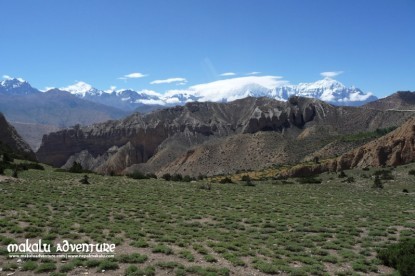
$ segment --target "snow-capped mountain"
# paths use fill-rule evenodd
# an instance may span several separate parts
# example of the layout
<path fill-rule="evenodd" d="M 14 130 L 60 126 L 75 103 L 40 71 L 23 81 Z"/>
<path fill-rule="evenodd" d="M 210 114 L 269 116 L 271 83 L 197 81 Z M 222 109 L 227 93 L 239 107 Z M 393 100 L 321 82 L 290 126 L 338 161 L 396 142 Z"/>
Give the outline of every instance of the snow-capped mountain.
<path fill-rule="evenodd" d="M 72 94 L 82 97 L 91 96 L 91 95 L 98 96 L 102 95 L 103 91 L 101 91 L 84 82 L 80 81 L 81 82 L 76 82 L 75 84 L 65 87 L 60 88 L 60 90 L 66 91 L 71 93 Z"/>
<path fill-rule="evenodd" d="M 378 99 L 370 93 L 363 93 L 360 89 L 353 87 L 348 88 L 338 81 L 327 77 L 322 80 L 312 83 L 301 83 L 295 87 L 295 94 L 299 96 L 314 98 L 327 102 L 338 105 L 361 105 L 368 102 Z"/>
<path fill-rule="evenodd" d="M 31 86 L 28 82 L 20 78 L 9 78 L 9 77 L 0 82 L 0 94 L 16 95 L 27 95 L 35 93 L 38 93 L 39 91 Z"/>
<path fill-rule="evenodd" d="M 292 84 L 278 76 L 249 76 L 243 77 L 220 80 L 208 83 L 191 86 L 186 89 L 169 90 L 163 94 L 150 90 L 144 90 L 136 91 L 132 89 L 113 90 L 100 90 L 84 82 L 77 82 L 72 85 L 60 88 L 59 90 L 68 92 L 82 99 L 98 103 L 128 111 L 136 110 L 145 107 L 146 110 L 159 107 L 165 107 L 177 105 L 183 105 L 188 102 L 199 101 L 227 102 L 247 97 L 267 97 L 279 100 L 285 100 L 294 95 L 319 99 L 337 105 L 349 105 L 358 106 L 377 99 L 372 93 L 365 93 L 359 89 L 354 87 L 347 87 L 335 79 L 327 77 L 312 83 L 301 83 L 297 85 Z M 22 79 L 8 78 L 0 82 L 0 94 L 5 93 L 11 95 L 25 95 L 41 92 Z"/>
<path fill-rule="evenodd" d="M 191 86 L 186 89 L 170 90 L 163 94 L 150 90 L 135 91 L 131 89 L 112 91 L 103 91 L 92 87 L 91 85 L 81 82 L 75 84 L 61 89 L 91 101 L 129 110 L 133 110 L 142 106 L 165 106 L 182 105 L 188 102 L 195 101 L 200 101 L 227 102 L 247 97 L 267 97 L 286 101 L 289 97 L 294 95 L 319 99 L 337 105 L 360 105 L 378 99 L 370 93 L 365 93 L 359 89 L 354 87 L 347 87 L 338 81 L 327 77 L 321 80 L 311 83 L 301 83 L 297 85 L 293 85 L 277 76 L 249 76 L 222 80 Z"/>

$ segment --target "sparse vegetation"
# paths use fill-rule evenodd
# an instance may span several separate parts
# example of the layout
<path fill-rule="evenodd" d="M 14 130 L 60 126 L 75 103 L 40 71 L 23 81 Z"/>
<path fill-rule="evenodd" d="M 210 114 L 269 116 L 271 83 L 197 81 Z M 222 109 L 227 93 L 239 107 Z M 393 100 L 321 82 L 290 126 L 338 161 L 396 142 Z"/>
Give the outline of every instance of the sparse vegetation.
<path fill-rule="evenodd" d="M 45 171 L 35 170 L 20 171 L 19 176 L 26 185 L 5 182 L 1 184 L 0 204 L 0 242 L 2 246 L 27 238 L 54 242 L 64 239 L 75 241 L 113 242 L 120 246 L 128 246 L 132 251 L 109 259 L 73 259 L 63 264 L 54 260 L 45 263 L 42 259 L 26 261 L 18 266 L 15 259 L 7 259 L 7 252 L 0 252 L 1 267 L 14 273 L 19 266 L 29 271 L 44 271 L 38 273 L 64 273 L 73 274 L 81 266 L 91 274 L 105 270 L 107 274 L 144 275 L 153 275 L 162 270 L 169 274 L 228 275 L 242 270 L 254 273 L 285 273 L 293 275 L 341 274 L 344 267 L 348 267 L 350 273 L 378 273 L 380 261 L 373 258 L 379 249 L 385 249 L 399 240 L 415 239 L 415 226 L 412 213 L 413 193 L 402 193 L 412 178 L 408 171 L 415 168 L 415 163 L 394 169 L 394 182 L 380 179 L 383 173 L 379 173 L 378 178 L 387 183 L 381 192 L 371 189 L 374 179 L 361 177 L 362 170 L 347 170 L 347 177 L 338 179 L 335 174 L 325 173 L 318 176 L 319 185 L 304 185 L 292 180 L 256 180 L 257 186 L 253 189 L 245 185 L 254 172 L 244 172 L 242 176 L 247 175 L 240 184 L 224 185 L 204 180 L 195 185 L 181 181 L 167 182 L 154 179 L 144 179 L 140 181 L 126 177 L 119 178 L 90 174 L 89 179 L 90 185 L 76 185 L 82 176 L 63 172 L 57 172 L 45 165 Z M 354 185 L 344 185 L 351 178 L 355 179 Z M 197 189 L 202 185 L 210 186 L 204 190 Z M 5 173 L 11 176 L 12 170 L 6 169 Z M 305 178 L 304 183 L 315 182 Z M 398 200 L 390 200 L 392 196 Z"/>
<path fill-rule="evenodd" d="M 374 179 L 373 186 L 371 187 L 379 189 L 383 189 L 383 184 L 379 176 L 377 175 L 376 174 Z"/>
<path fill-rule="evenodd" d="M 347 142 L 351 142 L 365 140 L 370 140 L 378 138 L 387 134 L 392 131 L 396 129 L 396 127 L 390 127 L 388 128 L 376 129 L 375 131 L 367 132 L 361 132 L 353 134 L 345 135 L 341 137 L 340 138 L 341 141 Z"/>
<path fill-rule="evenodd" d="M 150 177 L 139 171 L 135 171 L 133 173 L 126 175 L 130 178 L 135 179 L 149 179 Z"/>
<path fill-rule="evenodd" d="M 71 167 L 68 171 L 68 172 L 75 173 L 83 173 L 83 168 L 81 164 L 77 162 L 74 162 Z"/>
<path fill-rule="evenodd" d="M 80 181 L 81 184 L 91 184 L 89 183 L 89 179 L 88 175 L 84 175 L 82 179 Z"/>
<path fill-rule="evenodd" d="M 233 183 L 232 179 L 229 177 L 225 177 L 221 179 L 220 179 L 219 183 L 223 184 L 232 183 Z"/>
<path fill-rule="evenodd" d="M 408 240 L 403 240 L 396 244 L 390 245 L 384 249 L 378 252 L 378 258 L 382 261 L 384 265 L 392 267 L 398 270 L 401 275 L 406 276 L 415 275 L 415 239 L 406 239 Z"/>
<path fill-rule="evenodd" d="M 314 177 L 301 177 L 303 178 L 298 178 L 298 183 L 303 184 L 318 184 L 322 183 L 322 180 L 318 178 Z"/>

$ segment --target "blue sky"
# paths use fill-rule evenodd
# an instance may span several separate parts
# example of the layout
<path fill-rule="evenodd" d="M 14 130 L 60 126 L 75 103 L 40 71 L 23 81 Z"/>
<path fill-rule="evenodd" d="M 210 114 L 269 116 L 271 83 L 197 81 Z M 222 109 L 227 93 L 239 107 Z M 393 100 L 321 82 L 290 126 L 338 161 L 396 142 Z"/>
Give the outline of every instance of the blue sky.
<path fill-rule="evenodd" d="M 106 89 L 113 85 L 119 88 L 150 89 L 160 92 L 232 77 L 219 75 L 231 72 L 240 77 L 252 72 L 258 72 L 262 75 L 282 76 L 293 84 L 316 81 L 321 78 L 320 73 L 327 71 L 344 71 L 336 78 L 348 86 L 355 85 L 365 91 L 381 97 L 399 90 L 415 90 L 415 0 L 350 0 L 346 1 L 318 0 L 169 0 L 123 0 L 119 1 L 97 0 L 1 0 L 0 23 L 0 76 L 5 75 L 24 78 L 34 86 L 41 89 L 47 86 L 62 87 L 78 81 L 85 81 L 100 89 Z M 169 83 L 159 81 L 173 78 L 177 79 Z"/>

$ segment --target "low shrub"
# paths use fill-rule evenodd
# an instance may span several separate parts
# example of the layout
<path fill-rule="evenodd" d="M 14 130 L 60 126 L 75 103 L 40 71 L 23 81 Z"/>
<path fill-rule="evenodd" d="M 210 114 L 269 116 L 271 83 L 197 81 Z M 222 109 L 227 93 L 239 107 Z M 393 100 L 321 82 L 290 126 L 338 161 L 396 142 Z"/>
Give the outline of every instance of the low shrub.
<path fill-rule="evenodd" d="M 127 175 L 127 177 L 134 179 L 149 179 L 149 177 L 143 173 L 139 171 L 135 171 L 132 173 Z"/>
<path fill-rule="evenodd" d="M 383 189 L 383 184 L 379 176 L 377 175 L 376 174 L 373 185 L 372 184 L 372 188 Z"/>
<path fill-rule="evenodd" d="M 409 239 L 407 240 L 403 240 L 396 244 L 390 245 L 386 248 L 379 251 L 377 257 L 382 261 L 384 265 L 397 269 L 401 275 L 415 275 L 415 239 Z"/>
<path fill-rule="evenodd" d="M 218 182 L 222 184 L 233 183 L 232 179 L 228 177 L 224 177 L 226 178 L 223 178 Z"/>
<path fill-rule="evenodd" d="M 297 179 L 298 183 L 303 184 L 318 184 L 322 183 L 322 180 L 318 178 L 312 177 L 302 177 L 302 178 Z"/>
<path fill-rule="evenodd" d="M 98 271 L 107 270 L 115 270 L 119 268 L 119 265 L 114 261 L 107 259 L 102 261 L 101 261 L 98 267 Z"/>
<path fill-rule="evenodd" d="M 138 253 L 133 253 L 129 255 L 125 254 L 123 254 L 118 257 L 119 262 L 124 263 L 143 263 L 149 258 L 145 255 L 142 255 Z"/>
<path fill-rule="evenodd" d="M 56 266 L 55 263 L 48 262 L 46 263 L 41 263 L 37 268 L 35 271 L 37 273 L 44 273 L 54 271 L 56 270 Z"/>
<path fill-rule="evenodd" d="M 385 180 L 393 180 L 394 178 L 393 174 L 392 176 L 392 171 L 390 170 L 378 170 L 374 172 L 374 176 L 379 176 L 380 179 Z"/>
<path fill-rule="evenodd" d="M 171 177 L 171 181 L 181 181 L 183 180 L 183 176 L 180 174 L 173 174 Z"/>

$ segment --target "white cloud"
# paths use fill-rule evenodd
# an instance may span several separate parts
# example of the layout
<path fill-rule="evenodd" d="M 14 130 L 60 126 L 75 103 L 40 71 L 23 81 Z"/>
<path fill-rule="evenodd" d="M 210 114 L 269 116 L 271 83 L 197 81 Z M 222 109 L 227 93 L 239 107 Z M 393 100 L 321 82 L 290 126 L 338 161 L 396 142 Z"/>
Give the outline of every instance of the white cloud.
<path fill-rule="evenodd" d="M 151 99 L 140 99 L 135 101 L 137 102 L 135 103 L 141 103 L 147 105 L 165 105 L 165 102 L 163 100 Z"/>
<path fill-rule="evenodd" d="M 113 85 L 111 86 L 109 86 L 111 87 L 103 92 L 109 93 L 113 93 L 112 92 L 116 91 L 116 89 L 117 87 Z"/>
<path fill-rule="evenodd" d="M 39 90 L 42 92 L 46 92 L 50 90 L 54 89 L 57 87 L 52 87 L 46 86 L 43 90 Z"/>
<path fill-rule="evenodd" d="M 343 71 L 326 71 L 328 72 L 323 72 L 319 74 L 322 76 L 328 78 L 333 78 L 343 73 Z"/>
<path fill-rule="evenodd" d="M 179 90 L 169 90 L 164 95 L 168 97 L 170 96 L 174 97 L 174 95 L 179 94 L 193 95 L 199 98 L 200 101 L 221 101 L 225 98 L 230 101 L 246 97 L 251 91 L 266 91 L 274 89 L 274 88 L 289 84 L 289 81 L 284 80 L 279 76 L 247 76 L 245 77 L 232 78 L 191 86 L 187 89 Z"/>
<path fill-rule="evenodd" d="M 7 80 L 9 80 L 13 78 L 8 75 L 3 75 L 3 78 Z"/>
<path fill-rule="evenodd" d="M 137 72 L 133 73 L 132 73 L 122 76 L 124 77 L 119 77 L 118 79 L 124 80 L 133 79 L 142 78 L 148 76 L 148 75 Z"/>
<path fill-rule="evenodd" d="M 228 72 L 220 74 L 220 76 L 234 76 L 237 74 L 233 72 Z"/>
<path fill-rule="evenodd" d="M 262 72 L 252 71 L 254 72 L 250 72 L 245 75 L 257 75 L 261 73 Z"/>
<path fill-rule="evenodd" d="M 155 80 L 149 83 L 152 84 L 167 84 L 177 82 L 181 85 L 183 85 L 187 83 L 187 80 L 184 78 L 179 77 L 175 78 L 171 78 L 160 80 Z"/>

